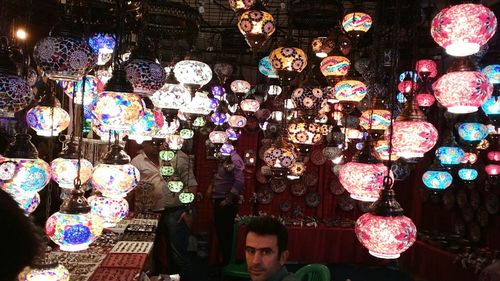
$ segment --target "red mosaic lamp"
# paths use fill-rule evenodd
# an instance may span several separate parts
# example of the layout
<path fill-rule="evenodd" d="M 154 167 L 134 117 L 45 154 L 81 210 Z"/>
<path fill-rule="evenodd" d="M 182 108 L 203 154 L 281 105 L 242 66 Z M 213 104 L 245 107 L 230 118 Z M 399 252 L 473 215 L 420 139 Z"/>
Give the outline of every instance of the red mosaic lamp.
<path fill-rule="evenodd" d="M 431 35 L 436 43 L 445 49 L 447 53 L 453 56 L 468 56 L 478 52 L 482 46 L 488 42 L 492 38 L 496 31 L 497 24 L 497 20 L 493 12 L 486 7 L 480 4 L 473 4 L 469 3 L 456 5 L 443 9 L 436 15 L 432 21 L 431 30 Z"/>

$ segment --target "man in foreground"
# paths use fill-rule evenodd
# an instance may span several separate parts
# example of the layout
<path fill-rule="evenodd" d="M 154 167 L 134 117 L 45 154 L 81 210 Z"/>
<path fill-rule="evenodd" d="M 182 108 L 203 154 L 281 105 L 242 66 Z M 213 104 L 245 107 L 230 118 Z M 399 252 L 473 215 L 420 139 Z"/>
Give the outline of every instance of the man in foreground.
<path fill-rule="evenodd" d="M 248 224 L 246 238 L 245 254 L 248 271 L 252 281 L 299 281 L 293 273 L 289 273 L 284 265 L 288 257 L 289 253 L 287 249 L 288 235 L 285 226 L 275 219 L 270 217 L 257 217 Z"/>

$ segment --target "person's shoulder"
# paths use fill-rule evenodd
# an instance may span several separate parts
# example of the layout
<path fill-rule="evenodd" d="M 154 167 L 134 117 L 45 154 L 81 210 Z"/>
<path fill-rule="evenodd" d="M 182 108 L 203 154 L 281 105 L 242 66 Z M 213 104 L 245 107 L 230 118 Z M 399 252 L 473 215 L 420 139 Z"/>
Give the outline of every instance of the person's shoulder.
<path fill-rule="evenodd" d="M 300 281 L 297 276 L 293 273 L 291 273 L 291 272 L 287 274 L 281 281 Z"/>

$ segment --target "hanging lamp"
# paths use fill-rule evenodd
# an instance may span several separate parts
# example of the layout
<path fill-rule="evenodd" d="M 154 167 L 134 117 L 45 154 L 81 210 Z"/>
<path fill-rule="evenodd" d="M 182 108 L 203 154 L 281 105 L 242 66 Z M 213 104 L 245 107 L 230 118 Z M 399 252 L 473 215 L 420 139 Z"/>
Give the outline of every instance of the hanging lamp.
<path fill-rule="evenodd" d="M 272 15 L 261 5 L 256 5 L 250 10 L 245 11 L 239 16 L 238 23 L 238 27 L 239 31 L 243 34 L 247 43 L 254 51 L 259 49 L 263 47 L 265 43 L 269 40 L 270 36 L 275 32 L 276 28 L 274 19 Z"/>
<path fill-rule="evenodd" d="M 50 90 L 46 90 L 45 95 L 41 102 L 36 106 L 27 111 L 26 118 L 27 125 L 31 128 L 36 131 L 37 135 L 49 137 L 57 136 L 70 125 L 70 116 L 61 106 L 59 101 Z"/>
<path fill-rule="evenodd" d="M 92 174 L 93 166 L 91 162 L 83 158 L 78 161 L 78 142 L 74 139 L 72 139 L 67 142 L 63 143 L 64 147 L 59 157 L 55 159 L 51 162 L 52 179 L 62 188 L 69 189 L 74 189 L 74 182 L 78 175 L 78 169 L 80 174 L 80 179 L 82 183 L 86 183 L 90 178 Z"/>

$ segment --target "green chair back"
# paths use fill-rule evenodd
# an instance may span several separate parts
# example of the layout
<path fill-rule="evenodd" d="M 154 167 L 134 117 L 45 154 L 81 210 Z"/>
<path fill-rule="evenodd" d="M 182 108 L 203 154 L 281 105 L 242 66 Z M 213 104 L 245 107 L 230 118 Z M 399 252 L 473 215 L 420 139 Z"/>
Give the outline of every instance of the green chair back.
<path fill-rule="evenodd" d="M 241 278 L 245 278 L 249 279 L 250 276 L 247 270 L 246 261 L 238 263 L 237 264 L 236 260 L 238 237 L 239 230 L 241 226 L 246 224 L 246 221 L 240 221 L 235 223 L 233 227 L 233 235 L 231 251 L 231 255 L 228 264 L 223 268 L 222 272 L 222 276 L 229 276 Z"/>
<path fill-rule="evenodd" d="M 330 281 L 330 272 L 327 266 L 326 266 L 322 264 L 309 264 L 299 269 L 295 274 L 297 278 L 301 281 Z"/>

